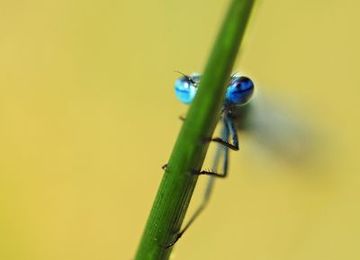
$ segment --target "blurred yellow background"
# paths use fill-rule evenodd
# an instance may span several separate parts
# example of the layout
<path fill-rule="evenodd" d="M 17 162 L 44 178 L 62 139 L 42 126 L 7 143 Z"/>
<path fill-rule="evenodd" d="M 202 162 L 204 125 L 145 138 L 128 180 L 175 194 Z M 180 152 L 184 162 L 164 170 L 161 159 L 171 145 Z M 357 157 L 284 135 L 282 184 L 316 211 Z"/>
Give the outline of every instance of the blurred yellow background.
<path fill-rule="evenodd" d="M 175 100 L 172 84 L 178 75 L 173 70 L 189 73 L 202 70 L 228 1 L 60 1 L 0 1 L 0 259 L 73 260 L 132 259 L 140 238 L 162 174 L 161 166 L 167 161 L 181 125 L 178 116 L 185 113 L 187 108 Z M 360 235 L 359 117 L 360 77 L 359 1 L 350 0 L 316 1 L 275 0 L 259 2 L 254 11 L 234 71 L 243 71 L 253 78 L 259 91 L 271 96 L 282 96 L 283 105 L 297 103 L 297 113 L 316 133 L 317 150 L 310 162 L 289 163 L 282 160 L 283 154 L 271 156 L 255 144 L 250 133 L 241 134 L 241 152 L 231 154 L 230 178 L 217 182 L 215 193 L 209 207 L 178 243 L 173 253 L 173 259 L 358 259 Z M 201 197 L 202 179 L 189 213 Z"/>

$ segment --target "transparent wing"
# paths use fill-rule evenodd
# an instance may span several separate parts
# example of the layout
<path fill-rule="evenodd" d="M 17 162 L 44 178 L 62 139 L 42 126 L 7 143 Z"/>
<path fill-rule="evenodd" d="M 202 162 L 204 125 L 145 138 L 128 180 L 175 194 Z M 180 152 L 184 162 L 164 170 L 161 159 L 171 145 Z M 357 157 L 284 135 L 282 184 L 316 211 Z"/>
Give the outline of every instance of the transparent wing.
<path fill-rule="evenodd" d="M 294 102 L 290 105 L 283 99 L 268 98 L 258 93 L 250 103 L 237 109 L 234 113 L 236 127 L 240 133 L 243 132 L 250 135 L 255 143 L 261 151 L 262 154 L 266 154 L 290 164 L 305 164 L 312 158 L 317 151 L 318 135 L 309 119 L 300 113 L 301 109 L 294 106 Z"/>

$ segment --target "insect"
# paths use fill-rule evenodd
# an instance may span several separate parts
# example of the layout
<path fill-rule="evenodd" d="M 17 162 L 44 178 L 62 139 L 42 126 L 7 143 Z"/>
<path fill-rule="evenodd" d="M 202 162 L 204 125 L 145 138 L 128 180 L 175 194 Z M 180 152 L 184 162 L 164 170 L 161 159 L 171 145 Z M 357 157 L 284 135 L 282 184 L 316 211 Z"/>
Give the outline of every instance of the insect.
<path fill-rule="evenodd" d="M 249 78 L 236 73 L 231 76 L 227 87 L 223 105 L 221 112 L 222 129 L 220 137 L 211 138 L 211 141 L 217 142 L 219 146 L 216 152 L 212 169 L 217 169 L 222 155 L 223 157 L 222 173 L 219 173 L 212 170 L 210 171 L 203 170 L 197 173 L 208 175 L 211 177 L 218 177 L 222 178 L 226 177 L 228 172 L 229 158 L 228 153 L 229 149 L 234 150 L 239 150 L 238 136 L 234 122 L 234 116 L 235 112 L 242 109 L 245 104 L 247 104 L 254 92 L 254 82 Z M 196 95 L 199 84 L 201 79 L 201 75 L 197 73 L 186 75 L 182 73 L 179 73 L 183 75 L 175 81 L 175 94 L 178 100 L 185 104 L 191 104 Z M 204 195 L 202 202 L 188 222 L 178 234 L 176 234 L 175 240 L 169 245 L 167 247 L 173 246 L 205 208 L 210 198 L 214 183 L 215 178 L 210 178 L 206 189 Z"/>

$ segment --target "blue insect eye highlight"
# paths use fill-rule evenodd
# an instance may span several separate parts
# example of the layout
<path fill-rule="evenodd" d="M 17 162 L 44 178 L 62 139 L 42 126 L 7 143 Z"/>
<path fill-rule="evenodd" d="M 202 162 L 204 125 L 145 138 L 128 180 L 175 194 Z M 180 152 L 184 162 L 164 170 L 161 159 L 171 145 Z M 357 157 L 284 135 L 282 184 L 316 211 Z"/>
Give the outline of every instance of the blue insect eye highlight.
<path fill-rule="evenodd" d="M 189 104 L 192 102 L 195 96 L 197 91 L 197 87 L 200 80 L 200 76 L 196 74 L 189 76 L 183 76 L 176 80 L 175 83 L 175 94 L 178 100 L 180 100 L 182 103 Z"/>
<path fill-rule="evenodd" d="M 226 92 L 225 101 L 227 104 L 241 105 L 245 104 L 251 97 L 254 91 L 254 85 L 253 81 L 249 78 L 248 77 L 235 75 L 236 76 L 232 76 L 231 80 Z"/>

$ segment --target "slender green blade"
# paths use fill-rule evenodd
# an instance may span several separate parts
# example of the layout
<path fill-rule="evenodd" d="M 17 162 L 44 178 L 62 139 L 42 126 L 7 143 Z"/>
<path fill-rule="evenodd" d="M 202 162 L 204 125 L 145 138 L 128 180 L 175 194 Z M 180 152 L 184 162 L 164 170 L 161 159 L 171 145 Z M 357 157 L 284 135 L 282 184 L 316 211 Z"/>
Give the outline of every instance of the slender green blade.
<path fill-rule="evenodd" d="M 189 110 L 174 147 L 148 219 L 136 256 L 135 260 L 159 260 L 168 259 L 172 249 L 165 247 L 174 241 L 176 234 L 180 229 L 194 189 L 199 176 L 192 174 L 192 170 L 200 170 L 204 160 L 208 147 L 206 139 L 211 137 L 218 121 L 223 103 L 226 88 L 235 59 L 255 0 L 233 0 L 231 4 L 215 43 L 200 83 L 197 94 Z"/>

